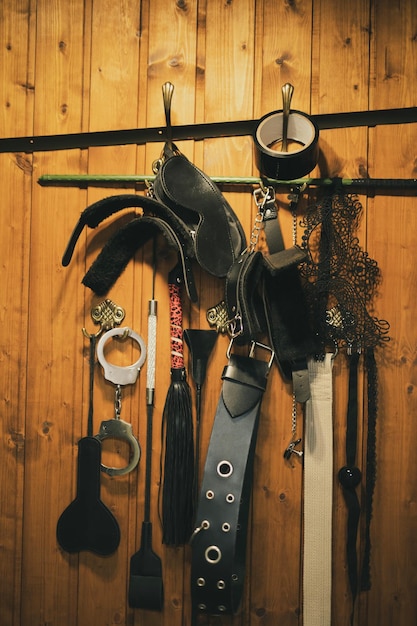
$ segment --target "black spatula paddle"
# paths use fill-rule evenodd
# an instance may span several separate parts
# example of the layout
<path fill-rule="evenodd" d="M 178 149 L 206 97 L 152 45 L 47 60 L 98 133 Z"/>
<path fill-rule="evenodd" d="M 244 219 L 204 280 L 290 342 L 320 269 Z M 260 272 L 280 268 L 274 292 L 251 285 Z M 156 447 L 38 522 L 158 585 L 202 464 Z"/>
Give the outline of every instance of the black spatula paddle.
<path fill-rule="evenodd" d="M 75 500 L 66 508 L 59 518 L 57 526 L 57 538 L 60 545 L 65 551 L 72 553 L 87 550 L 103 556 L 113 553 L 118 547 L 120 540 L 120 530 L 117 521 L 110 510 L 100 499 L 100 484 L 101 442 L 95 438 L 87 436 L 78 441 L 77 493 Z"/>

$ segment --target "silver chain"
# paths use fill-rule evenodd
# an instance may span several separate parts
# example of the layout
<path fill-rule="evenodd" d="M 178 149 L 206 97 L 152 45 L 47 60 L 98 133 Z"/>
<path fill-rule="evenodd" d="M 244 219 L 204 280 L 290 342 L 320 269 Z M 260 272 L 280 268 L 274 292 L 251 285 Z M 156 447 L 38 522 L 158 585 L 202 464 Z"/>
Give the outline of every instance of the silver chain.
<path fill-rule="evenodd" d="M 120 384 L 116 386 L 115 393 L 114 407 L 115 415 L 115 419 L 119 420 L 120 419 L 122 403 L 121 400 L 121 386 Z"/>
<path fill-rule="evenodd" d="M 295 203 L 295 205 L 292 212 L 293 223 L 292 224 L 293 246 L 297 244 L 297 206 Z"/>
<path fill-rule="evenodd" d="M 293 439 L 295 438 L 297 429 L 297 405 L 295 393 L 293 391 L 292 398 L 292 435 Z"/>

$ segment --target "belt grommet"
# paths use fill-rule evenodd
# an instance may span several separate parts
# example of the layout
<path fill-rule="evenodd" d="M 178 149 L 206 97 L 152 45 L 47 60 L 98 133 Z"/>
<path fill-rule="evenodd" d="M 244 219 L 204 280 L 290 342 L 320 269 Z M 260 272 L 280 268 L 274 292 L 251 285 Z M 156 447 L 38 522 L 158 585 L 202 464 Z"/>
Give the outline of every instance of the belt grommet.
<path fill-rule="evenodd" d="M 219 547 L 215 545 L 210 545 L 205 551 L 205 558 L 208 563 L 212 564 L 216 564 L 220 561 L 222 556 L 221 551 Z"/>
<path fill-rule="evenodd" d="M 230 523 L 226 522 L 222 524 L 222 528 L 221 526 L 223 532 L 229 532 L 231 528 L 231 527 Z"/>
<path fill-rule="evenodd" d="M 230 493 L 226 495 L 226 501 L 229 503 L 233 503 L 235 499 L 235 496 L 232 494 Z"/>
<path fill-rule="evenodd" d="M 225 478 L 230 477 L 233 472 L 233 466 L 230 462 L 226 460 L 223 460 L 218 463 L 217 468 L 217 473 L 220 477 Z"/>
<path fill-rule="evenodd" d="M 212 490 L 208 490 L 206 493 L 206 498 L 209 500 L 213 499 L 215 494 L 214 493 Z"/>
<path fill-rule="evenodd" d="M 203 603 L 199 604 L 198 605 L 198 609 L 202 611 L 205 611 L 207 608 L 207 606 Z"/>
<path fill-rule="evenodd" d="M 237 574 L 233 573 L 231 577 L 233 582 L 237 582 L 239 578 Z"/>
<path fill-rule="evenodd" d="M 217 583 L 217 588 L 220 590 L 224 590 L 226 585 L 224 580 L 219 580 Z"/>
<path fill-rule="evenodd" d="M 222 605 L 219 605 L 218 608 L 219 611 L 224 612 L 226 611 L 226 606 Z"/>
<path fill-rule="evenodd" d="M 201 587 L 205 586 L 206 582 L 204 578 L 200 577 L 197 580 L 197 586 Z"/>

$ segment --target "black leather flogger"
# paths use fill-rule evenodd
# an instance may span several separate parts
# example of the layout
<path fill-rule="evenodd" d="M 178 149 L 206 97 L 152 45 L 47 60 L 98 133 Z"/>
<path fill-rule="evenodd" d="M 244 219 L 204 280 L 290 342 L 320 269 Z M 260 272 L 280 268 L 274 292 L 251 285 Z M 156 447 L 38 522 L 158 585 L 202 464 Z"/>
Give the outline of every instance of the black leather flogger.
<path fill-rule="evenodd" d="M 261 404 L 274 354 L 268 362 L 254 358 L 253 353 L 261 344 L 252 344 L 250 356 L 230 355 L 222 376 L 223 384 L 208 449 L 196 516 L 196 528 L 191 539 L 192 554 L 191 585 L 193 620 L 200 614 L 224 615 L 236 613 L 240 604 L 244 587 L 247 532 L 253 473 L 253 464 Z"/>

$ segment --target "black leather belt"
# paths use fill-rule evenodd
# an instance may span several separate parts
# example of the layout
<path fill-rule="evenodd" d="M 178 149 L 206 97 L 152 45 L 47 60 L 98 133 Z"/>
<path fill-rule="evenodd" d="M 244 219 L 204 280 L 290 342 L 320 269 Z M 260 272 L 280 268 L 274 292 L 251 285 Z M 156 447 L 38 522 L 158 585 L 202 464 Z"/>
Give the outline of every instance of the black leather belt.
<path fill-rule="evenodd" d="M 257 347 L 268 348 L 262 344 L 252 343 L 249 356 L 231 355 L 228 351 L 229 361 L 222 375 L 223 384 L 211 435 L 196 516 L 196 527 L 192 539 L 192 557 L 191 584 L 193 615 L 194 619 L 200 614 L 235 614 L 242 598 L 245 572 L 246 540 L 253 471 L 253 464 L 261 403 L 266 386 L 268 374 L 274 357 L 273 351 L 269 362 L 253 358 Z"/>

